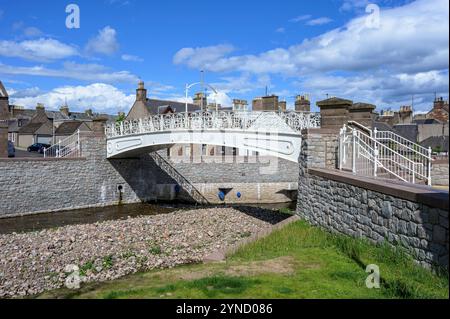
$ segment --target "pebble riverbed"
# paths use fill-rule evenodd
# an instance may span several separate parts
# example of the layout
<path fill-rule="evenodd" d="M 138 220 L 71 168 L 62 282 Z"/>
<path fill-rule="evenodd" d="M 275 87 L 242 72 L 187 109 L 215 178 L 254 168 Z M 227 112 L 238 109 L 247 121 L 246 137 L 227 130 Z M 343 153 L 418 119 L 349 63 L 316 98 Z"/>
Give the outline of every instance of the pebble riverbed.
<path fill-rule="evenodd" d="M 68 265 L 75 265 L 79 268 L 82 282 L 104 281 L 115 279 L 134 272 L 159 268 L 170 268 L 177 265 L 200 262 L 208 255 L 216 251 L 221 250 L 261 231 L 266 230 L 287 217 L 282 214 L 256 208 L 213 208 L 182 210 L 167 214 L 132 218 L 81 225 L 74 225 L 26 233 L 16 233 L 0 235 L 0 298 L 11 298 L 37 294 L 64 286 L 68 275 Z"/>

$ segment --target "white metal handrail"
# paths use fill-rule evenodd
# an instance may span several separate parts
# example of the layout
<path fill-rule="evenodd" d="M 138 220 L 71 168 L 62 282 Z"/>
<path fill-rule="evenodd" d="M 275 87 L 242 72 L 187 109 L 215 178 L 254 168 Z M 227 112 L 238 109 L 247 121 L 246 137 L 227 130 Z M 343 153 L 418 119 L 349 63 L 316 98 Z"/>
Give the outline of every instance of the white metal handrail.
<path fill-rule="evenodd" d="M 385 172 L 405 182 L 416 183 L 422 180 L 427 181 L 428 185 L 431 185 L 431 155 L 426 157 L 415 154 L 411 159 L 402 149 L 406 146 L 398 142 L 391 142 L 395 144 L 389 146 L 375 138 L 376 134 L 376 129 L 372 137 L 352 127 L 349 131 L 347 126 L 343 127 L 340 132 L 340 140 L 339 165 L 340 169 L 351 169 L 354 174 L 376 177 L 380 172 Z M 351 158 L 351 163 L 346 159 Z M 400 148 L 400 152 L 396 150 Z"/>
<path fill-rule="evenodd" d="M 58 158 L 73 157 L 77 157 L 81 156 L 80 132 L 78 129 L 77 132 L 70 136 L 62 140 L 48 148 L 44 148 L 44 158 Z"/>
<path fill-rule="evenodd" d="M 383 141 L 392 142 L 400 145 L 404 148 L 412 152 L 417 153 L 424 156 L 431 156 L 431 148 L 424 148 L 424 147 L 405 138 L 393 132 L 389 131 L 377 131 L 375 128 L 375 132 L 374 137 L 379 141 Z"/>
<path fill-rule="evenodd" d="M 118 123 L 111 123 L 106 126 L 105 131 L 107 138 L 111 138 L 129 135 L 149 133 L 160 131 L 169 131 L 181 129 L 191 129 L 206 130 L 227 129 L 252 130 L 252 126 L 259 118 L 266 117 L 275 117 L 280 119 L 287 125 L 295 132 L 299 132 L 306 128 L 313 128 L 320 127 L 320 114 L 316 113 L 302 112 L 229 112 L 222 111 L 214 112 L 184 113 L 175 113 L 160 115 L 156 115 L 145 118 L 122 121 Z M 275 122 L 275 125 L 267 126 L 267 130 L 281 130 L 285 128 L 277 127 Z"/>

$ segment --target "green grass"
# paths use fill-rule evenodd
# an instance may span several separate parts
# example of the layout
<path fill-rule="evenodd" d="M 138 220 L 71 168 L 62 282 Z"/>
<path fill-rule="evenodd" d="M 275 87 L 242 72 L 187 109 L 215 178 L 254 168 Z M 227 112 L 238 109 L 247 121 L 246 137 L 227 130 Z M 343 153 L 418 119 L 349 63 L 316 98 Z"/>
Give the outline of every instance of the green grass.
<path fill-rule="evenodd" d="M 328 233 L 304 222 L 295 222 L 273 233 L 268 237 L 242 247 L 224 263 L 189 265 L 163 270 L 158 270 L 134 274 L 111 282 L 87 284 L 77 291 L 62 289 L 43 294 L 43 298 L 65 297 L 70 298 L 104 298 L 111 299 L 134 298 L 445 298 L 449 298 L 448 273 L 435 274 L 418 266 L 400 249 L 394 249 L 387 245 L 375 246 L 366 241 Z M 368 289 L 365 285 L 367 274 L 365 270 L 368 264 L 376 264 L 380 267 L 381 289 Z"/>

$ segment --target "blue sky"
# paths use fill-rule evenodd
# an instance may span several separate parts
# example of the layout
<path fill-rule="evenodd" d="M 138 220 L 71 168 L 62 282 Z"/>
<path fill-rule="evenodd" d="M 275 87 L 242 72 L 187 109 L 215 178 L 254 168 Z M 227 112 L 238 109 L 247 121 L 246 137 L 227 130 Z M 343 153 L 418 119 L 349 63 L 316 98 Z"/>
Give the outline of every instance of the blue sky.
<path fill-rule="evenodd" d="M 53 1 L 0 0 L 0 78 L 10 92 L 11 102 L 33 108 L 37 102 L 44 103 L 48 108 L 57 109 L 66 99 L 73 110 L 91 109 L 112 113 L 128 110 L 134 99 L 134 90 L 139 79 L 144 80 L 151 97 L 178 100 L 184 100 L 184 84 L 199 81 L 199 70 L 205 70 L 205 80 L 218 89 L 219 93 L 209 97 L 228 105 L 232 98 L 244 98 L 249 100 L 264 93 L 267 85 L 270 93 L 277 94 L 292 106 L 294 95 L 308 93 L 313 101 L 324 99 L 327 94 L 375 104 L 380 108 L 396 108 L 404 104 L 410 104 L 414 94 L 415 111 L 426 111 L 430 106 L 435 93 L 448 97 L 449 4 L 447 0 L 382 0 L 254 1 L 146 1 L 140 0 Z M 67 29 L 65 22 L 67 15 L 66 6 L 72 2 L 80 7 L 80 29 Z M 380 10 L 379 20 L 370 20 L 376 15 L 366 12 L 366 7 L 374 3 Z"/>

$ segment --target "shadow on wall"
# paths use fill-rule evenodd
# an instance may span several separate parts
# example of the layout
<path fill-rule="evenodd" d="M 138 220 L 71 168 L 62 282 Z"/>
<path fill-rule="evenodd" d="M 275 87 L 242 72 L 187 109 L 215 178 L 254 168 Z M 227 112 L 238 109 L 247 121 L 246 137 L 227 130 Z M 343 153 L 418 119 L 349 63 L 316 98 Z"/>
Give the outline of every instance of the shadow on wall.
<path fill-rule="evenodd" d="M 298 190 L 292 190 L 284 189 L 276 192 L 277 194 L 281 194 L 285 196 L 291 200 L 292 201 L 296 201 L 298 196 Z"/>
<path fill-rule="evenodd" d="M 196 201 L 185 191 L 178 186 L 176 181 L 158 166 L 152 158 L 147 153 L 138 157 L 131 159 L 109 159 L 110 163 L 114 168 L 122 177 L 141 201 L 170 200 L 178 199 L 183 201 L 192 202 Z"/>

